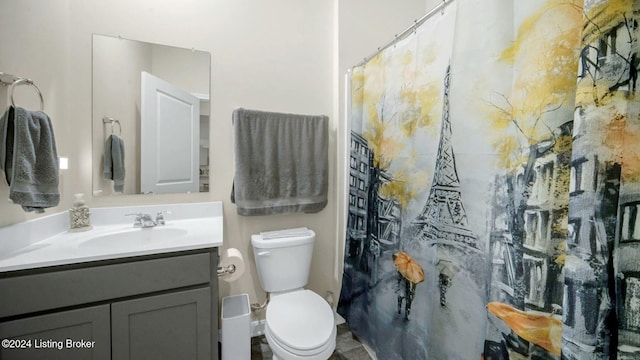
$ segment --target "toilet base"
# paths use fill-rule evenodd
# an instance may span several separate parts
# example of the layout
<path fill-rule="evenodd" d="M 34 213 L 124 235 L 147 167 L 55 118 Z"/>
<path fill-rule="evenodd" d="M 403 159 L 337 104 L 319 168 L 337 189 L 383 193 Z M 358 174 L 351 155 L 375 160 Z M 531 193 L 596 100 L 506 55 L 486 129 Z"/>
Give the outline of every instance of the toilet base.
<path fill-rule="evenodd" d="M 272 337 L 267 327 L 265 333 L 265 337 L 273 355 L 272 360 L 326 360 L 330 358 L 333 353 L 335 349 L 336 343 L 336 329 L 334 326 L 332 337 L 330 341 L 324 349 L 324 350 L 311 356 L 302 356 L 293 354 L 284 349 L 278 345 Z"/>
<path fill-rule="evenodd" d="M 272 360 L 285 360 L 285 359 L 278 357 L 272 350 Z M 325 356 L 327 357 L 322 357 L 321 359 L 325 360 L 329 358 L 333 353 L 333 351 L 327 355 Z"/>

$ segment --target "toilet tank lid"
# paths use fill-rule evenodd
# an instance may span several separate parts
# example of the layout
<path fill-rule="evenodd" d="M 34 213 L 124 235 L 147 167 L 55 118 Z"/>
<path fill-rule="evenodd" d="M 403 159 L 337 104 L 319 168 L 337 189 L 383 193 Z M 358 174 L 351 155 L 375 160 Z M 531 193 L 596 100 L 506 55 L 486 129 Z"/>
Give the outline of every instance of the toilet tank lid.
<path fill-rule="evenodd" d="M 305 227 L 299 227 L 301 228 L 296 228 L 272 231 L 262 232 L 258 235 L 252 235 L 252 246 L 259 248 L 273 248 L 310 243 L 314 241 L 315 236 L 315 232 Z"/>

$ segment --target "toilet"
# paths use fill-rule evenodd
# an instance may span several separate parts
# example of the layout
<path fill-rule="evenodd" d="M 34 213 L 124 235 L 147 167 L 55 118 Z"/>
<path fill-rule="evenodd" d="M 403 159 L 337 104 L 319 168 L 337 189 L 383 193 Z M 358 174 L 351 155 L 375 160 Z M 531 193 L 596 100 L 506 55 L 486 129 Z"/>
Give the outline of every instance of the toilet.
<path fill-rule="evenodd" d="M 315 236 L 314 231 L 306 228 L 296 228 L 283 230 L 266 232 L 251 236 L 251 240 L 259 278 L 262 288 L 271 295 L 266 309 L 265 336 L 274 356 L 273 360 L 295 360 L 299 359 L 316 360 L 326 360 L 331 356 L 335 348 L 336 338 L 336 327 L 334 315 L 330 306 L 320 295 L 304 288 L 308 280 Z"/>

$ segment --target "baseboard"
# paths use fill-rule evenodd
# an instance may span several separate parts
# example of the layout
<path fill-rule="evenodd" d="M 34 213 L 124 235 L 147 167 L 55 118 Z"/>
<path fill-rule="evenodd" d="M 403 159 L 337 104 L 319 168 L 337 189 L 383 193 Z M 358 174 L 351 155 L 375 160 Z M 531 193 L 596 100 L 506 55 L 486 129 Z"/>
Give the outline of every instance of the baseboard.
<path fill-rule="evenodd" d="M 265 320 L 257 320 L 251 322 L 251 337 L 255 337 L 260 336 L 264 334 L 265 326 Z"/>

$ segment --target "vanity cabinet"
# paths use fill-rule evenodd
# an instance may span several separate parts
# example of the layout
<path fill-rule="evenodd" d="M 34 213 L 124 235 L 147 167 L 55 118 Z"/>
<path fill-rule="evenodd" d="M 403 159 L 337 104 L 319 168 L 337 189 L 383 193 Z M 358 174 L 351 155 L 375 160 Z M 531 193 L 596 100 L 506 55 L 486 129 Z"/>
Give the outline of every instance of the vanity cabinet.
<path fill-rule="evenodd" d="M 109 304 L 78 309 L 37 316 L 33 316 L 13 321 L 0 323 L 0 339 L 11 342 L 3 345 L 0 351 L 0 359 L 6 359 L 26 360 L 35 359 L 64 360 L 88 359 L 99 360 L 111 360 L 110 350 L 110 315 Z M 90 341 L 81 344 L 67 344 L 65 339 L 85 339 Z"/>
<path fill-rule="evenodd" d="M 154 359 L 188 359 L 201 360 L 218 359 L 217 250 L 209 249 L 89 263 L 0 274 L 0 339 L 11 339 L 0 348 L 0 359 L 106 359 L 131 360 Z"/>
<path fill-rule="evenodd" d="M 119 345 L 113 348 L 112 359 L 132 360 L 153 359 L 189 359 L 200 360 L 211 359 L 211 314 L 210 310 L 211 298 L 208 288 L 198 289 L 130 300 L 111 304 L 112 342 Z"/>

